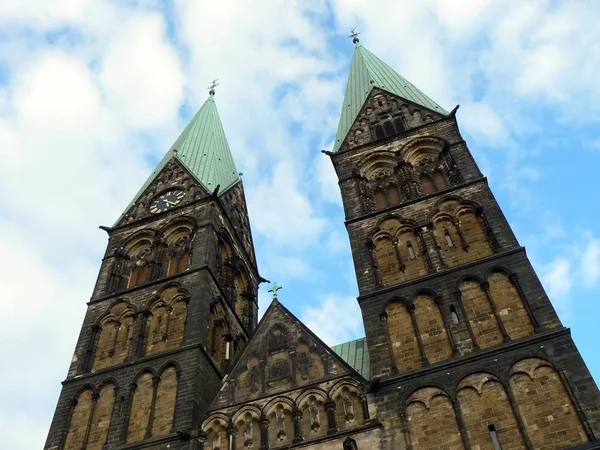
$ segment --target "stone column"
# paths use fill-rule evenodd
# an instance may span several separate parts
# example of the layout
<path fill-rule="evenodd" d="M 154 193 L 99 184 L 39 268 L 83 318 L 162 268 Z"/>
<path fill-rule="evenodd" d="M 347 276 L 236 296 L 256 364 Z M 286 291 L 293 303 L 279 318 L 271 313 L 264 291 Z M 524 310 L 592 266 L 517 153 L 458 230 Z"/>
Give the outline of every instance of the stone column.
<path fill-rule="evenodd" d="M 260 418 L 259 423 L 260 427 L 261 441 L 260 445 L 259 450 L 269 450 L 268 435 L 269 422 L 266 416 L 263 414 Z"/>
<path fill-rule="evenodd" d="M 303 441 L 302 430 L 302 411 L 294 404 L 292 411 L 292 416 L 294 429 L 294 433 L 293 444 L 295 444 Z"/>
<path fill-rule="evenodd" d="M 149 418 L 146 433 L 144 437 L 146 440 L 152 436 L 152 429 L 154 420 L 155 404 L 156 404 L 157 392 L 160 381 L 160 377 L 155 375 L 152 379 L 153 385 L 153 391 L 151 404 L 149 410 Z"/>
<path fill-rule="evenodd" d="M 338 431 L 336 423 L 335 410 L 336 412 L 336 405 L 334 400 L 328 397 L 325 403 L 325 407 L 327 412 L 328 422 L 328 430 L 327 434 L 330 435 L 336 434 Z"/>
<path fill-rule="evenodd" d="M 425 367 L 429 365 L 429 362 L 426 356 L 424 347 L 420 333 L 416 316 L 414 303 L 409 305 L 405 305 L 411 317 L 416 336 L 418 344 L 421 354 L 422 366 Z"/>
<path fill-rule="evenodd" d="M 490 291 L 489 282 L 486 281 L 481 284 L 481 287 L 484 291 L 491 307 L 495 318 L 498 324 L 500 330 L 503 336 L 503 341 L 508 343 L 511 339 L 507 332 L 501 319 L 499 316 L 496 305 L 491 295 Z"/>

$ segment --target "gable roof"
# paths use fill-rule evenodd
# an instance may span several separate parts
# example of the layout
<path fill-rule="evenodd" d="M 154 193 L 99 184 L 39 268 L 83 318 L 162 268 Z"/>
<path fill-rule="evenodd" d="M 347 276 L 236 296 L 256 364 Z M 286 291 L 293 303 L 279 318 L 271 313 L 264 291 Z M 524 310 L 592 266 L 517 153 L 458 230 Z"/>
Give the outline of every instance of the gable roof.
<path fill-rule="evenodd" d="M 272 328 L 294 326 L 302 332 L 302 340 L 307 343 L 312 343 L 314 350 L 319 349 L 327 354 L 335 364 L 333 372 L 325 373 L 325 376 L 308 380 L 306 386 L 319 383 L 327 380 L 349 375 L 361 383 L 365 383 L 369 380 L 359 372 L 326 344 L 305 325 L 276 298 L 270 304 L 249 341 L 228 372 L 224 380 L 225 385 L 231 379 L 236 379 L 247 370 L 245 366 L 252 354 L 261 354 L 261 348 L 267 344 L 267 334 Z M 209 410 L 216 410 L 230 405 L 230 390 L 222 388 L 211 404 Z M 268 393 L 263 393 L 252 399 L 277 395 L 281 392 L 275 390 Z M 236 396 L 236 402 L 244 402 L 249 398 L 240 398 Z M 282 392 L 290 388 L 285 388 Z"/>
<path fill-rule="evenodd" d="M 371 52 L 357 42 L 354 51 L 347 86 L 342 107 L 338 129 L 333 149 L 334 152 L 338 151 L 364 104 L 371 90 L 376 87 L 428 109 L 439 114 L 449 114 L 446 110 L 440 106 Z"/>
<path fill-rule="evenodd" d="M 351 341 L 333 346 L 330 348 L 336 353 L 347 363 L 367 380 L 371 379 L 371 370 L 370 357 L 368 352 L 368 348 L 365 337 Z"/>
<path fill-rule="evenodd" d="M 218 185 L 220 185 L 219 194 L 223 193 L 241 179 L 233 159 L 218 112 L 213 93 L 211 94 L 174 143 L 127 207 L 125 213 L 133 205 L 172 158 L 176 158 L 208 192 L 213 192 Z"/>

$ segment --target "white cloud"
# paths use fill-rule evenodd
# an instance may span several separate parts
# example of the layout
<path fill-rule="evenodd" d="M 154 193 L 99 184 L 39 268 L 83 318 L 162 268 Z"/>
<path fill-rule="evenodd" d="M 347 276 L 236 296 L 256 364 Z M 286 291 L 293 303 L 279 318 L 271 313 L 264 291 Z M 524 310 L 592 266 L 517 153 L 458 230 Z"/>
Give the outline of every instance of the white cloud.
<path fill-rule="evenodd" d="M 460 115 L 461 123 L 470 133 L 478 144 L 497 148 L 506 145 L 509 137 L 508 130 L 500 115 L 487 104 L 483 103 L 466 103 L 460 107 Z"/>
<path fill-rule="evenodd" d="M 151 127 L 162 126 L 175 118 L 182 99 L 184 79 L 180 69 L 180 62 L 174 47 L 166 39 L 166 25 L 163 16 L 157 13 L 152 13 L 133 18 L 109 44 L 103 59 L 99 77 L 109 107 L 121 113 L 131 127 Z"/>
<path fill-rule="evenodd" d="M 330 346 L 354 339 L 365 334 L 362 325 L 362 316 L 356 299 L 351 297 L 340 297 L 339 295 L 331 293 L 321 299 L 319 306 L 312 306 L 306 307 L 301 316 L 302 322 L 325 342 Z M 335 320 L 331 319 L 335 316 Z"/>
<path fill-rule="evenodd" d="M 326 200 L 331 203 L 341 204 L 341 196 L 336 173 L 330 158 L 323 153 L 315 158 L 315 162 L 316 168 L 315 173 L 315 177 L 318 184 L 320 198 Z"/>
<path fill-rule="evenodd" d="M 362 42 L 438 102 L 449 108 L 461 102 L 465 128 L 487 145 L 501 145 L 538 125 L 527 113 L 528 101 L 541 98 L 559 105 L 566 118 L 582 119 L 580 108 L 598 108 L 600 92 L 596 74 L 600 58 L 593 45 L 598 39 L 598 9 L 544 2 L 507 7 L 496 3 L 439 1 L 406 2 L 338 0 L 332 2 L 275 0 L 262 2 L 177 0 L 173 4 L 174 23 L 168 25 L 157 1 L 115 3 L 101 0 L 59 0 L 7 1 L 0 2 L 0 23 L 8 38 L 0 42 L 0 217 L 0 254 L 9 255 L 0 266 L 6 313 L 0 320 L 0 340 L 16 344 L 5 355 L 20 370 L 1 373 L 0 385 L 12 387 L 1 392 L 0 431 L 8 447 L 18 450 L 41 448 L 53 412 L 60 380 L 64 376 L 106 240 L 96 226 L 114 221 L 150 171 L 146 156 L 164 152 L 183 124 L 175 124 L 182 101 L 196 108 L 205 100 L 208 81 L 219 77 L 217 101 L 238 168 L 246 173 L 244 180 L 255 235 L 265 242 L 256 253 L 277 255 L 272 262 L 291 276 L 282 293 L 314 287 L 299 280 L 313 275 L 314 251 L 332 267 L 341 269 L 354 290 L 355 277 L 350 261 L 338 261 L 336 250 L 348 245 L 346 235 L 331 230 L 327 208 L 341 200 L 330 159 L 318 153 L 333 140 L 347 74 L 339 70 L 350 59 L 352 46 L 334 49 L 333 38 L 345 37 L 349 28 L 359 24 Z M 302 317 L 330 345 L 362 335 L 360 311 L 354 298 L 331 294 L 304 310 Z M 598 280 L 596 243 L 582 253 L 582 264 L 561 258 L 541 272 L 550 294 L 565 303 L 579 275 Z M 510 167 L 523 167 L 518 176 L 536 179 L 535 163 L 523 166 L 521 150 L 507 150 Z M 264 287 L 258 295 L 262 313 L 271 300 Z M 13 324 L 26 314 L 28 327 L 16 328 Z M 501 181 L 518 173 L 497 169 Z M 476 96 L 473 91 L 478 76 L 484 79 Z M 46 38 L 49 32 L 59 35 L 51 45 Z M 324 21 L 338 23 L 339 29 L 322 26 Z M 510 180 L 516 193 L 521 193 L 519 181 Z"/>
<path fill-rule="evenodd" d="M 568 322 L 571 318 L 572 310 L 572 301 L 570 295 L 573 285 L 573 279 L 572 264 L 568 259 L 562 258 L 558 258 L 543 269 L 541 278 L 550 298 L 558 313 L 561 319 Z"/>
<path fill-rule="evenodd" d="M 591 238 L 587 243 L 585 250 L 581 259 L 581 264 L 580 268 L 582 275 L 582 281 L 587 288 L 590 288 L 600 281 L 600 239 Z"/>
<path fill-rule="evenodd" d="M 325 226 L 325 219 L 317 216 L 306 194 L 301 192 L 298 177 L 301 172 L 292 161 L 281 161 L 273 167 L 272 178 L 264 180 L 248 192 L 249 210 L 253 213 L 251 217 L 254 230 L 270 238 L 274 242 L 281 245 L 293 247 L 300 247 L 316 242 Z"/>

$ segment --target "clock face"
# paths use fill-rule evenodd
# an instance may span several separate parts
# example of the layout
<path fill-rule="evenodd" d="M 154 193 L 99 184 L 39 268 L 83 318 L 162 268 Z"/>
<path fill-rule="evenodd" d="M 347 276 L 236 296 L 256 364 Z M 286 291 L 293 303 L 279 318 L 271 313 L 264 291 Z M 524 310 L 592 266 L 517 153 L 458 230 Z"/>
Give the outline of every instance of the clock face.
<path fill-rule="evenodd" d="M 153 199 L 151 203 L 149 208 L 151 213 L 158 213 L 166 211 L 178 205 L 182 200 L 185 195 L 185 191 L 178 189 L 171 189 L 171 190 L 164 192 Z"/>

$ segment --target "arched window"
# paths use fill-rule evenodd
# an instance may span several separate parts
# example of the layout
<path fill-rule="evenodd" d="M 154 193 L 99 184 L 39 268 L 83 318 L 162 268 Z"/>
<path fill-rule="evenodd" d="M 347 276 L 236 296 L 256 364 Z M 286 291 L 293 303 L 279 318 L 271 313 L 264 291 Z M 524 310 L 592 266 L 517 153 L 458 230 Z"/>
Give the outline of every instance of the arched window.
<path fill-rule="evenodd" d="M 388 202 L 384 192 L 380 189 L 375 190 L 375 205 L 376 209 L 379 209 L 384 208 L 388 206 Z"/>
<path fill-rule="evenodd" d="M 189 266 L 191 256 L 189 246 L 189 236 L 183 236 L 175 243 L 169 261 L 168 271 L 168 275 L 173 275 L 185 271 Z"/>
<path fill-rule="evenodd" d="M 210 355 L 215 365 L 221 370 L 223 370 L 226 359 L 226 351 L 227 349 L 225 343 L 226 337 L 229 333 L 229 326 L 222 307 L 216 300 L 211 306 L 211 314 L 209 326 L 208 344 Z"/>
<path fill-rule="evenodd" d="M 385 134 L 382 126 L 378 124 L 378 125 L 375 126 L 375 138 L 378 139 L 383 139 L 385 136 Z"/>
<path fill-rule="evenodd" d="M 445 174 L 440 170 L 435 170 L 433 173 L 433 181 L 435 185 L 436 190 L 442 190 L 447 188 L 448 187 L 448 183 Z"/>
<path fill-rule="evenodd" d="M 178 385 L 178 377 L 176 369 L 171 366 L 163 371 L 158 378 L 158 385 L 154 388 L 156 380 L 151 373 L 146 372 L 136 379 L 126 436 L 126 443 L 137 442 L 149 437 L 170 434 L 173 423 Z"/>
<path fill-rule="evenodd" d="M 423 194 L 428 195 L 434 193 L 436 190 L 434 185 L 431 179 L 428 175 L 422 173 L 419 177 L 420 184 L 421 190 Z"/>
<path fill-rule="evenodd" d="M 189 267 L 191 256 L 191 251 L 192 229 L 190 225 L 184 222 L 183 224 L 175 225 L 165 232 L 165 239 L 167 243 L 169 251 L 169 260 L 168 264 L 167 275 L 172 275 L 183 272 Z"/>
<path fill-rule="evenodd" d="M 119 301 L 111 307 L 100 321 L 97 333 L 95 336 L 95 345 L 93 351 L 94 360 L 91 367 L 92 371 L 95 371 L 123 363 L 128 355 L 130 343 L 133 335 L 134 313 L 133 309 L 124 301 Z"/>
<path fill-rule="evenodd" d="M 396 132 L 397 133 L 399 133 L 405 130 L 405 128 L 400 117 L 396 117 L 394 120 L 394 124 Z"/>
<path fill-rule="evenodd" d="M 146 246 L 138 252 L 136 254 L 132 259 L 133 263 L 130 272 L 128 284 L 128 288 L 136 287 L 145 283 L 148 281 L 150 274 L 150 266 L 147 260 L 151 252 L 150 245 Z"/>
<path fill-rule="evenodd" d="M 101 450 L 106 442 L 111 421 L 116 394 L 114 385 L 111 382 L 102 387 L 95 395 L 92 389 L 88 388 L 82 391 L 79 396 L 70 416 L 71 417 L 63 449 L 66 450 L 79 450 L 84 449 L 97 450 Z"/>
<path fill-rule="evenodd" d="M 173 287 L 165 289 L 162 293 L 160 297 L 150 308 L 151 315 L 148 320 L 146 339 L 146 355 L 158 353 L 179 347 L 183 341 L 184 337 L 187 314 L 187 299 Z"/>
<path fill-rule="evenodd" d="M 389 205 L 396 205 L 400 203 L 400 195 L 397 186 L 394 184 L 390 184 L 388 187 L 388 195 Z"/>
<path fill-rule="evenodd" d="M 387 120 L 385 120 L 383 125 L 386 138 L 395 134 L 395 130 L 393 125 L 391 121 Z"/>
<path fill-rule="evenodd" d="M 515 402 L 520 413 L 533 448 L 555 450 L 574 447 L 589 440 L 579 419 L 575 408 L 558 372 L 545 361 L 535 358 L 531 358 L 520 361 L 513 366 L 510 372 L 510 386 Z M 557 431 L 548 432 L 549 428 Z"/>

